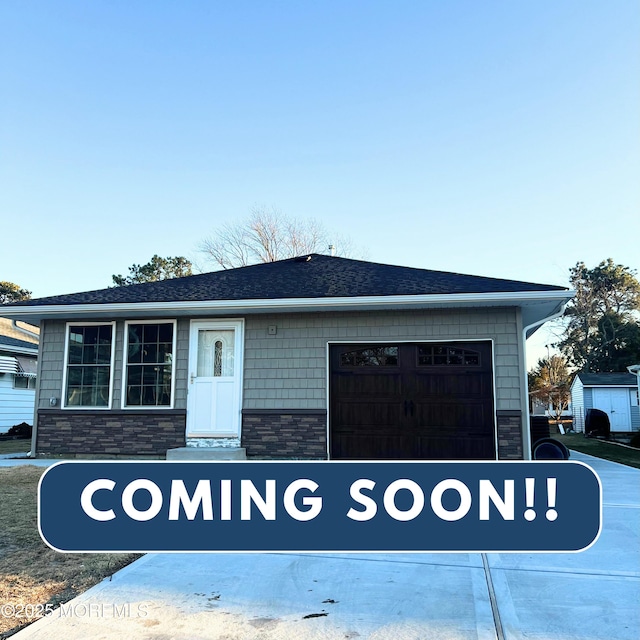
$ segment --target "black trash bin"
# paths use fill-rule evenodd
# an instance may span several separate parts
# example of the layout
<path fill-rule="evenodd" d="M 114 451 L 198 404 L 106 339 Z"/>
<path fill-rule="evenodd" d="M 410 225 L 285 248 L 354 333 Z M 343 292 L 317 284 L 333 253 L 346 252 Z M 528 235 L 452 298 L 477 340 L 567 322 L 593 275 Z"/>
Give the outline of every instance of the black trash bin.
<path fill-rule="evenodd" d="M 541 439 L 550 437 L 549 419 L 545 416 L 535 415 L 530 415 L 530 425 L 531 445 L 532 449 L 537 441 Z"/>
<path fill-rule="evenodd" d="M 588 437 L 601 437 L 606 439 L 610 439 L 610 421 L 607 413 L 598 409 L 593 408 L 591 409 L 587 409 L 585 416 L 585 435 Z"/>

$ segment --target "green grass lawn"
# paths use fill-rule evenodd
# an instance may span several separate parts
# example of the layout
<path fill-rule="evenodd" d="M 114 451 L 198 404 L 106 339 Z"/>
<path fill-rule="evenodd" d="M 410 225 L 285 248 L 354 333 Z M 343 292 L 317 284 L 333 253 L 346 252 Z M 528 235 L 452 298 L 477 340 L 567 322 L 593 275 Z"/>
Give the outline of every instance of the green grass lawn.
<path fill-rule="evenodd" d="M 31 438 L 27 439 L 20 439 L 0 440 L 0 454 L 19 453 L 25 453 L 29 452 L 31 445 Z"/>
<path fill-rule="evenodd" d="M 634 449 L 621 446 L 606 441 L 593 438 L 587 438 L 581 433 L 575 433 L 573 434 L 560 435 L 556 434 L 553 437 L 561 442 L 570 449 L 596 457 L 619 463 L 636 468 L 640 468 L 640 449 Z"/>

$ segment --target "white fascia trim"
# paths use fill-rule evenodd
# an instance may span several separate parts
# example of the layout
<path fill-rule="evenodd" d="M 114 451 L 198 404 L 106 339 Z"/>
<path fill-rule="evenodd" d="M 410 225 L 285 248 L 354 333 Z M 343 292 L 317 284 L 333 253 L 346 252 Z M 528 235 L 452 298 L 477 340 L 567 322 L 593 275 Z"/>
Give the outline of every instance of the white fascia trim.
<path fill-rule="evenodd" d="M 174 311 L 215 311 L 219 312 L 245 310 L 278 310 L 282 309 L 303 311 L 308 308 L 326 307 L 336 309 L 357 309 L 364 306 L 373 307 L 390 307 L 444 305 L 468 305 L 494 303 L 499 303 L 505 306 L 515 306 L 524 303 L 567 301 L 574 296 L 574 291 L 559 291 L 507 292 L 500 293 L 375 296 L 316 298 L 261 299 L 124 303 L 48 305 L 23 306 L 12 308 L 9 315 L 13 317 L 36 315 L 68 316 L 70 312 L 76 314 L 107 314 L 115 312 Z"/>
<path fill-rule="evenodd" d="M 620 389 L 629 388 L 633 389 L 637 386 L 636 383 L 630 383 L 626 384 L 617 384 L 613 385 L 605 384 L 583 384 L 584 388 L 606 389 L 615 388 L 622 388 Z"/>

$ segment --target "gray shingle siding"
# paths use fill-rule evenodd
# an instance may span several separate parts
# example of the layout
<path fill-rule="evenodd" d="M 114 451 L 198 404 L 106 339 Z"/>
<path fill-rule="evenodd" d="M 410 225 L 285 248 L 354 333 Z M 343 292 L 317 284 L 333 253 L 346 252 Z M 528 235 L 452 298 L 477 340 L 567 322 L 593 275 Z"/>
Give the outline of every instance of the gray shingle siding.
<path fill-rule="evenodd" d="M 471 339 L 493 339 L 494 346 L 497 410 L 521 410 L 521 384 L 516 311 L 512 309 L 469 310 L 462 309 L 454 311 L 424 311 L 369 313 L 271 315 L 247 316 L 245 327 L 244 409 L 326 409 L 327 343 L 338 341 L 415 341 Z M 277 325 L 277 335 L 268 335 L 268 325 Z"/>
<path fill-rule="evenodd" d="M 184 318 L 180 318 L 177 323 L 176 364 L 175 394 L 174 407 L 177 409 L 186 409 L 187 403 L 188 365 L 189 349 L 189 329 L 190 323 L 189 319 Z"/>
<path fill-rule="evenodd" d="M 521 391 L 519 341 L 516 309 L 461 309 L 456 311 L 444 310 L 368 313 L 264 315 L 250 315 L 245 318 L 245 339 L 243 409 L 327 409 L 327 343 L 339 341 L 412 341 L 482 339 L 494 340 L 496 410 L 521 410 Z M 56 397 L 61 407 L 66 322 L 52 320 L 43 322 L 40 387 L 37 402 L 38 408 L 49 408 L 49 398 Z M 185 409 L 188 379 L 189 335 L 190 319 L 180 318 L 177 325 L 175 409 Z M 113 382 L 113 409 L 119 409 L 121 397 L 124 321 L 116 323 L 116 343 Z M 277 333 L 269 336 L 267 328 L 276 324 Z"/>
<path fill-rule="evenodd" d="M 40 365 L 39 386 L 36 404 L 36 408 L 49 408 L 49 398 L 57 398 L 59 407 L 62 395 L 62 379 L 65 343 L 65 329 L 66 323 L 62 321 L 47 321 L 41 325 L 40 344 Z"/>

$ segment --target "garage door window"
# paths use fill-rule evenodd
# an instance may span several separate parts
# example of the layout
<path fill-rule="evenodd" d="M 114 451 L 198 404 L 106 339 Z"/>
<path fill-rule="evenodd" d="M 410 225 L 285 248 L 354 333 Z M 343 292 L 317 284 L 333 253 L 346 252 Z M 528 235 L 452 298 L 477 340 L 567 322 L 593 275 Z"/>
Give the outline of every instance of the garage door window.
<path fill-rule="evenodd" d="M 354 367 L 381 366 L 398 366 L 398 346 L 385 346 L 383 347 L 370 347 L 346 352 L 341 354 L 340 362 L 341 366 Z"/>
<path fill-rule="evenodd" d="M 481 362 L 480 353 L 474 350 L 438 345 L 427 345 L 418 347 L 418 366 L 480 366 Z"/>

